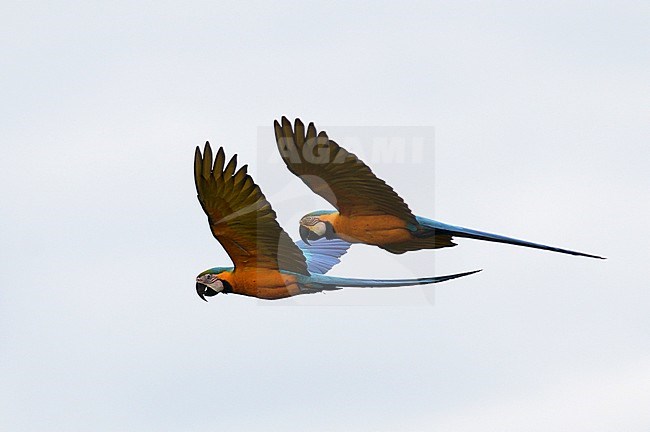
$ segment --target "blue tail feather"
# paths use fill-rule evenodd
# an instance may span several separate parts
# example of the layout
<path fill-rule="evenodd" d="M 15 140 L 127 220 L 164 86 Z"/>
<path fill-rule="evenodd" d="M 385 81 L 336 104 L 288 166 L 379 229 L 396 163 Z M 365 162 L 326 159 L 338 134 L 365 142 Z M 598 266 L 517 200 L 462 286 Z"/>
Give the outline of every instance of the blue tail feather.
<path fill-rule="evenodd" d="M 550 246 L 499 235 L 447 224 L 418 216 L 416 219 L 422 227 L 430 229 L 432 233 L 447 234 L 458 237 L 462 237 L 482 240 L 503 243 L 545 250 L 563 253 L 573 255 L 602 259 L 606 259 L 599 256 Z"/>
<path fill-rule="evenodd" d="M 309 288 L 322 290 L 335 289 L 342 287 L 373 288 L 398 287 L 432 284 L 466 276 L 479 272 L 480 270 L 473 271 L 449 275 L 408 279 L 393 279 L 387 280 L 365 279 L 360 279 L 336 277 L 314 274 L 310 276 L 299 275 L 299 283 Z"/>

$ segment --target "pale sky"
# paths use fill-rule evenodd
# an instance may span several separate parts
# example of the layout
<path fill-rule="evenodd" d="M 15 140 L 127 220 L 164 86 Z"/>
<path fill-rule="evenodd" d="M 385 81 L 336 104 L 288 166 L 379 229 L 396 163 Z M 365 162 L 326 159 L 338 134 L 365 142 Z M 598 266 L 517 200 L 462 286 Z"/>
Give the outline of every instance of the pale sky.
<path fill-rule="evenodd" d="M 650 287 L 648 274 L 650 225 L 650 97 L 650 8 L 647 2 L 403 2 L 310 3 L 124 2 L 3 2 L 0 6 L 0 197 L 0 429 L 8 431 L 357 431 L 646 431 L 650 429 Z M 211 235 L 194 190 L 192 167 L 194 147 L 208 141 L 247 164 L 290 235 L 297 239 L 297 219 L 308 211 L 330 207 L 283 167 L 275 148 L 271 122 L 282 115 L 314 122 L 348 150 L 357 153 L 404 198 L 416 214 L 451 223 L 609 257 L 604 261 L 463 239 L 456 248 L 391 255 L 369 246 L 356 246 L 330 274 L 351 277 L 399 278 L 484 269 L 481 273 L 431 287 L 382 290 L 348 290 L 270 302 L 228 294 L 201 301 L 194 290 L 194 278 L 201 270 L 231 262 Z M 384 141 L 397 139 L 405 154 L 385 153 Z"/>

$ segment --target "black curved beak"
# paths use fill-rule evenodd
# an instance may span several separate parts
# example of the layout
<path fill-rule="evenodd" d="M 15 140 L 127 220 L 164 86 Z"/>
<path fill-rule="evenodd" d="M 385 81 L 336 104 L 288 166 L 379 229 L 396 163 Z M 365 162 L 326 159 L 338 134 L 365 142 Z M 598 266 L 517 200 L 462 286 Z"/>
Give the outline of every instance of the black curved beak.
<path fill-rule="evenodd" d="M 301 225 L 299 228 L 299 234 L 302 241 L 308 245 L 310 245 L 309 240 L 309 235 L 311 232 L 309 229 Z"/>
<path fill-rule="evenodd" d="M 201 299 L 207 302 L 206 296 L 210 297 L 215 295 L 219 293 L 206 285 L 205 285 L 198 282 L 196 284 L 196 289 L 197 293 Z"/>

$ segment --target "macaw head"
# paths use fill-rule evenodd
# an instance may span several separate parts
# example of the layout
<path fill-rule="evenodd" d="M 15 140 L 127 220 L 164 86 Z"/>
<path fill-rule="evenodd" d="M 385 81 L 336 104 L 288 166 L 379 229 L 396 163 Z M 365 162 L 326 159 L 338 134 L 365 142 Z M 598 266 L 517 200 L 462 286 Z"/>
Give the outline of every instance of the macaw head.
<path fill-rule="evenodd" d="M 232 286 L 224 278 L 220 277 L 224 272 L 232 271 L 232 268 L 216 267 L 205 271 L 199 274 L 196 279 L 196 290 L 198 295 L 205 301 L 207 301 L 206 297 L 214 296 L 220 292 L 227 293 L 232 292 Z"/>
<path fill-rule="evenodd" d="M 324 237 L 328 239 L 336 238 L 336 234 L 330 221 L 327 220 L 327 216 L 334 214 L 334 211 L 316 211 L 303 216 L 300 221 L 299 232 L 301 238 L 308 246 L 310 240 L 314 241 Z"/>

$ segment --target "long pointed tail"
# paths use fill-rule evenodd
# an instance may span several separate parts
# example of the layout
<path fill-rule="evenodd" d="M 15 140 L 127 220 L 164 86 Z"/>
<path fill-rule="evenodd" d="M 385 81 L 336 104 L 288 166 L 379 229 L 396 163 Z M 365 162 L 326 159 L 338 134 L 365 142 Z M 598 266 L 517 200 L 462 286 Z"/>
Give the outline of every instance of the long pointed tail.
<path fill-rule="evenodd" d="M 454 236 L 503 243 L 545 250 L 563 253 L 572 255 L 590 257 L 600 259 L 606 259 L 600 256 L 554 247 L 504 236 L 451 225 L 425 218 L 417 217 L 418 222 L 424 227 L 429 228 L 436 234 L 446 234 Z"/>
<path fill-rule="evenodd" d="M 325 290 L 338 289 L 343 287 L 374 288 L 403 287 L 408 286 L 432 284 L 466 276 L 479 272 L 480 270 L 473 271 L 449 275 L 408 279 L 394 279 L 386 280 L 364 279 L 334 277 L 315 274 L 308 277 L 302 275 L 303 280 L 301 285 L 318 291 Z"/>

